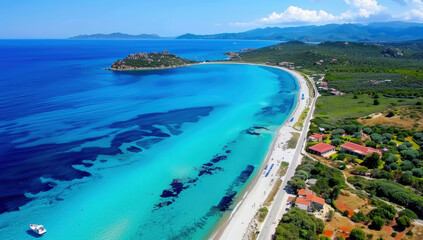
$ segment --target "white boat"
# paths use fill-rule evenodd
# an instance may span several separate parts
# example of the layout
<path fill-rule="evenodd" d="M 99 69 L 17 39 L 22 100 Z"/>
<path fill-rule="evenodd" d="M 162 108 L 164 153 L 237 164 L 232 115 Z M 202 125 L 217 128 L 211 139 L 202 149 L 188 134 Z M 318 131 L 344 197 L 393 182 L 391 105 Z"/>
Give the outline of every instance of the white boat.
<path fill-rule="evenodd" d="M 40 235 L 42 235 L 46 233 L 47 232 L 43 225 L 31 224 L 30 223 L 30 228 L 35 232 Z"/>

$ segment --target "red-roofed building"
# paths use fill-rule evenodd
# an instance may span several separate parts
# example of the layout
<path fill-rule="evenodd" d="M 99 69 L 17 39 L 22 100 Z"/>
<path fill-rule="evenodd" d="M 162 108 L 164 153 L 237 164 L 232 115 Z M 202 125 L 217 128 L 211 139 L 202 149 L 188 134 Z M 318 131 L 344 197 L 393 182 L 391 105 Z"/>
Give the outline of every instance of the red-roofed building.
<path fill-rule="evenodd" d="M 322 198 L 318 197 L 314 195 L 307 195 L 306 198 L 306 200 L 310 202 L 312 206 L 319 208 L 317 209 L 322 209 L 325 203 L 325 200 Z"/>
<path fill-rule="evenodd" d="M 304 210 L 308 211 L 310 206 L 311 206 L 311 202 L 306 200 L 306 199 L 298 197 L 295 202 L 295 206 L 303 210 Z"/>
<path fill-rule="evenodd" d="M 298 193 L 299 197 L 304 198 L 306 198 L 307 195 L 316 195 L 312 190 L 306 189 L 300 189 Z"/>
<path fill-rule="evenodd" d="M 319 144 L 309 147 L 308 151 L 313 154 L 319 155 L 322 156 L 328 156 L 334 153 L 335 153 L 335 146 L 330 145 L 325 143 L 319 143 Z"/>
<path fill-rule="evenodd" d="M 313 134 L 309 136 L 309 141 L 312 142 L 321 142 L 323 141 L 323 137 L 326 135 L 315 133 L 313 133 Z"/>
<path fill-rule="evenodd" d="M 369 147 L 361 146 L 361 145 L 349 142 L 346 143 L 340 146 L 340 151 L 348 154 L 355 155 L 361 158 L 362 158 L 375 152 L 378 153 L 382 158 L 382 153 L 380 150 Z"/>
<path fill-rule="evenodd" d="M 288 198 L 287 202 L 290 203 L 296 198 L 294 197 L 290 197 L 292 196 L 288 197 Z"/>
<path fill-rule="evenodd" d="M 296 206 L 304 210 L 311 211 L 315 210 L 312 208 L 322 209 L 325 203 L 324 199 L 317 196 L 316 197 L 316 193 L 311 190 L 307 189 L 300 189 L 298 193 L 299 197 L 296 198 Z"/>

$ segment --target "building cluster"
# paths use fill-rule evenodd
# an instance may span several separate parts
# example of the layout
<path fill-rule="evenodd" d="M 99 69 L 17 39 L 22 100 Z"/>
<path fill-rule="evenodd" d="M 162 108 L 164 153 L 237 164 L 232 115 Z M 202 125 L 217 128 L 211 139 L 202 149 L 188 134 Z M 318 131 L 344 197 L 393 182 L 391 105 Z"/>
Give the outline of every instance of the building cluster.
<path fill-rule="evenodd" d="M 393 81 L 388 79 L 386 80 L 378 80 L 380 81 L 376 80 L 370 80 L 369 82 L 376 85 L 382 83 L 387 83 Z"/>
<path fill-rule="evenodd" d="M 287 68 L 293 70 L 297 69 L 301 69 L 304 67 L 300 66 L 294 66 L 296 65 L 292 62 L 284 62 L 286 61 L 277 63 L 271 62 L 267 62 L 264 64 L 274 66 L 279 66 Z"/>
<path fill-rule="evenodd" d="M 316 133 L 309 136 L 309 142 L 321 142 L 317 144 L 308 148 L 308 150 L 311 154 L 320 155 L 318 156 L 328 157 L 336 152 L 336 147 L 322 142 L 325 135 Z M 380 150 L 369 147 L 366 147 L 352 142 L 348 142 L 341 145 L 338 152 L 348 153 L 346 154 L 354 155 L 360 158 L 363 158 L 373 153 L 378 153 L 382 158 L 382 153 Z"/>
<path fill-rule="evenodd" d="M 301 69 L 304 67 L 300 66 L 294 66 L 296 65 L 292 62 L 288 62 L 284 61 L 283 62 L 279 62 L 277 65 L 288 68 L 292 70 L 297 69 Z"/>

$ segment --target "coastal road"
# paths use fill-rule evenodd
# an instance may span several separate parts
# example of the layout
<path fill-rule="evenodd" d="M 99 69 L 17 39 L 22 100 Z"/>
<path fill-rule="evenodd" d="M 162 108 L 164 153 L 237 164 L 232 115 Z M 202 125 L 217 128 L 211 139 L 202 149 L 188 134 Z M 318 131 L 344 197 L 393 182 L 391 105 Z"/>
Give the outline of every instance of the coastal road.
<path fill-rule="evenodd" d="M 284 199 L 286 199 L 286 195 L 288 194 L 285 189 L 287 183 L 291 178 L 294 174 L 296 168 L 301 161 L 300 153 L 304 150 L 304 145 L 306 142 L 307 133 L 309 128 L 310 121 L 315 109 L 315 104 L 318 97 L 318 92 L 314 82 L 310 80 L 312 83 L 314 91 L 314 97 L 310 106 L 310 110 L 306 119 L 304 123 L 302 132 L 297 144 L 297 147 L 295 151 L 294 156 L 290 164 L 285 176 L 285 180 L 282 184 L 276 196 L 273 204 L 267 216 L 263 227 L 258 236 L 257 240 L 268 240 L 272 239 L 273 234 L 279 221 L 278 214 L 281 208 L 285 209 Z"/>

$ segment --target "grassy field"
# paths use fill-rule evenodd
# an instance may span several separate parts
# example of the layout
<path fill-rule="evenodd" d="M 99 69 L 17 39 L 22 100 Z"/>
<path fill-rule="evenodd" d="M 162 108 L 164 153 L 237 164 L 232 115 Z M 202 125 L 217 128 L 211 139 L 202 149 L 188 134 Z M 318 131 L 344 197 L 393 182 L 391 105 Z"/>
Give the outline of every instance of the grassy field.
<path fill-rule="evenodd" d="M 302 130 L 304 122 L 307 116 L 310 109 L 311 108 L 306 108 L 302 113 L 300 116 L 298 121 L 294 124 L 294 128 L 298 130 Z"/>
<path fill-rule="evenodd" d="M 292 137 L 291 138 L 288 142 L 287 147 L 293 149 L 295 149 L 297 145 L 298 139 L 299 141 L 300 133 L 293 133 Z"/>
<path fill-rule="evenodd" d="M 385 110 L 394 106 L 403 105 L 415 105 L 417 102 L 422 101 L 422 98 L 411 99 L 395 98 L 388 98 L 381 95 L 377 100 L 379 101 L 379 105 L 374 105 L 374 100 L 375 100 L 372 96 L 365 94 L 357 96 L 357 99 L 354 99 L 354 94 L 348 94 L 341 96 L 323 96 L 319 97 L 316 106 L 316 118 L 321 118 L 328 122 L 336 123 L 337 122 L 346 119 L 356 119 L 362 117 L 367 116 L 374 113 L 381 112 Z"/>
<path fill-rule="evenodd" d="M 392 126 L 406 129 L 423 130 L 423 106 L 410 105 L 412 106 L 402 106 L 394 107 L 381 113 L 381 114 L 370 119 L 361 119 L 358 121 L 365 125 L 376 125 L 380 124 L 381 125 Z M 390 112 L 394 113 L 395 115 L 390 117 L 386 115 Z"/>

